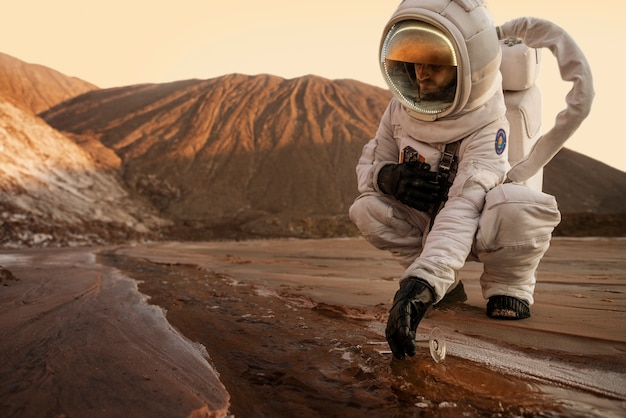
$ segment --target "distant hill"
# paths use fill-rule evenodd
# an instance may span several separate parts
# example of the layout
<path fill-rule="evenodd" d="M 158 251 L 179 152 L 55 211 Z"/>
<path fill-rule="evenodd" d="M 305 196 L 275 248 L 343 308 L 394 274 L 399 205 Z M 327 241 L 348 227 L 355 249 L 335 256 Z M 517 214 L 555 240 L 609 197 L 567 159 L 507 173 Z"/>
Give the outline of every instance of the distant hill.
<path fill-rule="evenodd" d="M 544 169 L 544 191 L 554 195 L 557 199 L 562 215 L 562 221 L 556 231 L 556 235 L 577 236 L 597 235 L 602 236 L 612 235 L 626 236 L 626 173 L 564 147 Z"/>
<path fill-rule="evenodd" d="M 560 210 L 565 213 L 588 213 L 607 214 L 626 213 L 626 173 L 604 164 L 584 155 L 568 149 L 562 149 L 544 170 L 544 191 L 557 197 Z"/>
<path fill-rule="evenodd" d="M 0 53 L 0 96 L 16 105 L 23 105 L 25 109 L 31 110 L 35 113 L 41 112 L 59 103 L 83 93 L 99 88 L 92 84 L 74 77 L 69 77 L 59 72 L 41 65 L 27 63 L 6 54 Z"/>
<path fill-rule="evenodd" d="M 138 223 L 147 229 L 145 236 L 151 239 L 229 239 L 278 236 L 315 237 L 353 235 L 358 233 L 347 217 L 347 209 L 357 195 L 355 165 L 365 142 L 374 135 L 380 118 L 390 98 L 388 91 L 352 80 L 328 80 L 314 75 L 289 80 L 269 75 L 249 76 L 234 74 L 207 80 L 188 80 L 159 84 L 143 84 L 107 89 L 92 88 L 73 78 L 60 79 L 43 66 L 27 67 L 20 77 L 36 79 L 38 85 L 45 86 L 47 78 L 55 86 L 67 84 L 66 97 L 48 109 L 40 103 L 35 107 L 30 96 L 22 98 L 21 106 L 44 110 L 38 114 L 49 125 L 45 131 L 36 117 L 12 116 L 7 123 L 7 113 L 0 113 L 0 121 L 9 127 L 9 135 L 0 141 L 16 141 L 17 137 L 27 135 L 30 142 L 20 139 L 28 148 L 36 147 L 45 136 L 53 151 L 56 140 L 60 151 L 71 141 L 90 161 L 84 173 L 108 173 L 129 196 L 119 202 L 126 214 L 119 217 L 133 229 L 112 227 L 109 235 L 122 238 L 126 232 L 135 239 Z M 557 196 L 565 221 L 559 228 L 571 235 L 624 235 L 626 174 L 587 157 L 565 149 L 546 167 L 544 189 Z M 67 210 L 66 196 L 86 193 L 85 189 L 73 185 L 55 188 L 57 201 L 48 200 L 49 211 Z M 100 214 L 113 208 L 102 209 L 103 203 L 116 205 L 119 194 L 94 189 L 92 210 Z M 15 179 L 0 171 L 0 202 L 11 202 L 16 198 Z M 81 183 L 81 171 L 72 169 L 70 154 L 65 162 L 61 151 L 50 171 L 71 171 L 71 178 Z M 37 166 L 37 162 L 25 160 L 16 147 L 14 157 L 26 172 Z M 146 213 L 146 223 L 139 222 L 138 213 Z M 20 101 L 21 95 L 12 93 L 11 102 Z M 49 160 L 44 152 L 38 154 L 42 162 Z M 72 89 L 85 90 L 71 97 Z M 15 235 L 2 239 L 18 241 Z M 12 208 L 4 208 L 4 213 L 10 215 Z"/>

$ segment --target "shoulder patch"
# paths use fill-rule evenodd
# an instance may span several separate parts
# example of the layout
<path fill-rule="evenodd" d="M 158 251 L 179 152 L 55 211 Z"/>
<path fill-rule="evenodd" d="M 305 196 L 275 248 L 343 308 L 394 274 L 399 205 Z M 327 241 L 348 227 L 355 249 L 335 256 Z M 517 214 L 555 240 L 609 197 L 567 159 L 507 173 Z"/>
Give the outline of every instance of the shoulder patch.
<path fill-rule="evenodd" d="M 496 135 L 495 144 L 495 148 L 496 154 L 500 155 L 505 151 L 507 142 L 506 133 L 503 129 L 499 129 Z"/>

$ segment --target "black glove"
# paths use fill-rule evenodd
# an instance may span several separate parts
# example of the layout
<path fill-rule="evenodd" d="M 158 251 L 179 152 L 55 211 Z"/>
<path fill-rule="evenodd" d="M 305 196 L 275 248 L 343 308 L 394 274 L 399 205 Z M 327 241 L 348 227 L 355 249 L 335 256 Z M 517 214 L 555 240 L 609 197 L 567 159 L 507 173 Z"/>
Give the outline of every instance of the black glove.
<path fill-rule="evenodd" d="M 439 197 L 440 186 L 437 180 L 437 173 L 430 171 L 430 165 L 426 163 L 415 163 L 394 164 L 390 164 L 386 165 L 380 170 L 377 181 L 380 189 L 383 193 L 393 196 L 401 202 L 415 209 L 425 212 L 430 210 Z"/>
<path fill-rule="evenodd" d="M 392 308 L 390 309 L 389 316 L 386 328 L 386 338 L 392 352 L 397 359 L 401 360 L 405 358 L 405 354 L 413 357 L 416 353 L 416 342 L 415 342 L 417 326 L 425 314 L 429 307 L 433 304 L 435 297 L 434 290 L 424 281 L 415 277 L 410 277 L 401 281 L 400 288 L 395 294 Z"/>

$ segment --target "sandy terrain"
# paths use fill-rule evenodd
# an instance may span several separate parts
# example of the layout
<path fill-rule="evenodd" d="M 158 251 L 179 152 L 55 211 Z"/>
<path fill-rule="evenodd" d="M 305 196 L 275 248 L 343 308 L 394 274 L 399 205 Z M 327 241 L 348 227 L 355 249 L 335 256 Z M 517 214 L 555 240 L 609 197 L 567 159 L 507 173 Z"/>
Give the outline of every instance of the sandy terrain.
<path fill-rule="evenodd" d="M 424 346 L 413 359 L 394 361 L 382 342 L 386 313 L 402 269 L 385 253 L 379 252 L 360 239 L 326 239 L 191 243 L 157 243 L 122 247 L 4 251 L 0 263 L 14 275 L 0 275 L 0 353 L 5 360 L 0 366 L 0 417 L 78 417 L 145 416 L 192 417 L 233 415 L 237 417 L 319 416 L 553 416 L 625 417 L 626 411 L 626 239 L 555 239 L 540 268 L 532 318 L 522 321 L 497 321 L 487 318 L 479 284 L 480 264 L 469 263 L 461 273 L 469 301 L 430 311 L 420 326 L 423 339 L 434 326 L 444 331 L 448 355 L 443 363 L 436 363 Z"/>

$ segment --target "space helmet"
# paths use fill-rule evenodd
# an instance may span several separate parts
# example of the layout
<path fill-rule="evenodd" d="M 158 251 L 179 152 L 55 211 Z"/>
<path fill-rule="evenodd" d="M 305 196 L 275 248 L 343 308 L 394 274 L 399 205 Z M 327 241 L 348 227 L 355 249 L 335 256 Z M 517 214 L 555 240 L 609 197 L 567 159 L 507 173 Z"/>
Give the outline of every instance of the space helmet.
<path fill-rule="evenodd" d="M 404 105 L 417 112 L 428 114 L 436 114 L 444 111 L 451 106 L 456 94 L 457 80 L 457 53 L 452 42 L 446 34 L 433 25 L 415 20 L 406 20 L 395 24 L 388 33 L 384 41 L 381 53 L 381 65 L 386 82 L 394 94 Z"/>
<path fill-rule="evenodd" d="M 470 111 L 487 102 L 501 87 L 500 66 L 501 52 L 493 19 L 486 9 L 485 0 L 403 0 L 393 14 L 384 29 L 379 50 L 379 63 L 384 78 L 392 93 L 412 116 L 420 120 L 430 121 Z M 438 77 L 433 75 L 436 70 Z"/>

